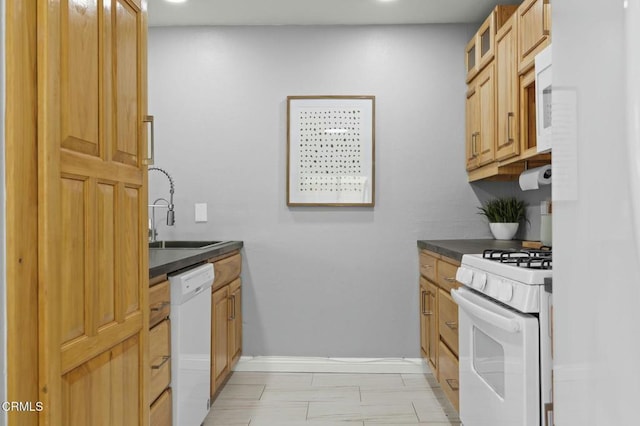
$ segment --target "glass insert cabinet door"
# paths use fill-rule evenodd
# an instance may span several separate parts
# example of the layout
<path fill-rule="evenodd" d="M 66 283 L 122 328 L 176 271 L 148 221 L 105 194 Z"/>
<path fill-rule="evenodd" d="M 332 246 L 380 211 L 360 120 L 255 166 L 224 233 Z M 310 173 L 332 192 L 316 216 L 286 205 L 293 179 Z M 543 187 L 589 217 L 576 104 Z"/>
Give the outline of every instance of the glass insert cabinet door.
<path fill-rule="evenodd" d="M 539 390 L 540 385 L 539 370 L 539 330 L 538 319 L 532 315 L 519 313 L 504 307 L 468 289 L 462 287 L 454 292 L 455 298 L 459 305 L 459 314 L 460 418 L 465 425 L 508 426 L 518 425 L 527 426 L 538 426 L 540 421 L 539 406 L 540 401 Z"/>

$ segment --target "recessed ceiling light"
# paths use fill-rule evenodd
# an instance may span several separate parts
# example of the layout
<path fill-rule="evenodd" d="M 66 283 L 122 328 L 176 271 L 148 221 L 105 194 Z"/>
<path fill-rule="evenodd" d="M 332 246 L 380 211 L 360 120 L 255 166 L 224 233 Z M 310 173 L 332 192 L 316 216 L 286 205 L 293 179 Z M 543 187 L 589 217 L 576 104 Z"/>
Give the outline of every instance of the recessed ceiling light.
<path fill-rule="evenodd" d="M 171 3 L 184 3 L 188 0 L 164 0 Z"/>

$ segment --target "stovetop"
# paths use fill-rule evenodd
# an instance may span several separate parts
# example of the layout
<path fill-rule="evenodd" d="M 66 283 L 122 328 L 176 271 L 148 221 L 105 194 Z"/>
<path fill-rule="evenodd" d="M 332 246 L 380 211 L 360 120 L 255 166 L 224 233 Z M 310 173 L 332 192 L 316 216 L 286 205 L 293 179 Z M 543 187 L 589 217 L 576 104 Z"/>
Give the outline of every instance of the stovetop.
<path fill-rule="evenodd" d="M 497 262 L 504 263 L 523 268 L 534 269 L 539 269 L 552 270 L 552 251 L 549 249 L 536 249 L 504 250 L 489 249 L 483 251 L 483 257 Z"/>
<path fill-rule="evenodd" d="M 545 278 L 552 277 L 552 254 L 550 250 L 487 250 L 482 254 L 463 255 L 461 264 L 477 271 L 500 276 L 523 284 L 534 285 L 543 285 Z"/>

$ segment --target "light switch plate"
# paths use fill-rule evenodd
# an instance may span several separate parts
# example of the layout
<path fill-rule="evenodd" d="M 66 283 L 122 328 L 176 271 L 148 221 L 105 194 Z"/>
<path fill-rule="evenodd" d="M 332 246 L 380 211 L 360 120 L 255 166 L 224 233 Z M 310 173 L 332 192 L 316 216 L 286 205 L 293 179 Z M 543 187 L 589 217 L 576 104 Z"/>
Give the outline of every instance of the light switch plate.
<path fill-rule="evenodd" d="M 205 203 L 195 203 L 195 221 L 196 223 L 207 222 L 207 204 Z"/>

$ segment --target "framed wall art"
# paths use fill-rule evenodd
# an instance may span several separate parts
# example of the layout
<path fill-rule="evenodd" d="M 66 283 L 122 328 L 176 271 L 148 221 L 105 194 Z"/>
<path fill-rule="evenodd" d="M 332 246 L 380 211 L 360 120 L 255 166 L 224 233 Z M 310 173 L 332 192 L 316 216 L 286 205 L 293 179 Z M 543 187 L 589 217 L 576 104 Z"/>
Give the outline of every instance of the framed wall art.
<path fill-rule="evenodd" d="M 287 101 L 287 206 L 374 206 L 375 196 L 375 96 L 288 96 Z"/>

